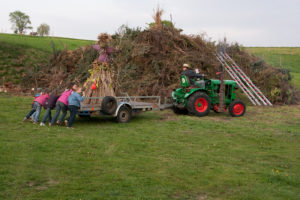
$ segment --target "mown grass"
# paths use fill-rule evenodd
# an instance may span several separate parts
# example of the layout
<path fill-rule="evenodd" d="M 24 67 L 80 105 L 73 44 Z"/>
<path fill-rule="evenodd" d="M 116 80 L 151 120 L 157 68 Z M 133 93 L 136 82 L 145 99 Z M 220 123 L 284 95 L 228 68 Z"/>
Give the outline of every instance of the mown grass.
<path fill-rule="evenodd" d="M 19 45 L 33 48 L 51 53 L 52 51 L 52 46 L 51 42 L 53 42 L 57 50 L 68 49 L 73 50 L 81 46 L 89 45 L 95 43 L 95 41 L 87 40 L 74 39 L 70 38 L 50 37 L 30 36 L 26 35 L 6 34 L 0 34 L 0 42 L 3 42 L 8 43 L 12 45 Z"/>
<path fill-rule="evenodd" d="M 258 56 L 265 60 L 272 65 L 276 67 L 289 69 L 293 78 L 292 82 L 299 90 L 300 88 L 300 47 L 248 47 L 250 48 L 246 48 L 249 52 Z"/>
<path fill-rule="evenodd" d="M 200 118 L 189 116 L 176 116 L 169 111 L 145 113 L 135 117 L 129 124 L 119 124 L 108 118 L 78 119 L 74 125 L 75 129 L 69 130 L 64 127 L 42 127 L 29 123 L 21 123 L 22 119 L 29 110 L 33 98 L 0 95 L 0 199 L 300 199 L 300 150 L 299 146 L 300 138 L 300 123 L 299 106 L 286 106 L 270 108 L 254 107 L 249 107 L 245 116 L 240 118 L 231 118 L 228 113 L 220 114 L 211 113 L 208 117 Z"/>

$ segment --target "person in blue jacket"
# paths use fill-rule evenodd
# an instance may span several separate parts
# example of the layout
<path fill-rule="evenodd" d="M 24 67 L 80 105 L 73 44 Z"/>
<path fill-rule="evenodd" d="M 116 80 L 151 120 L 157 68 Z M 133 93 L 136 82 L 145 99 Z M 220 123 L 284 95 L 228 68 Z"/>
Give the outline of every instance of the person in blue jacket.
<path fill-rule="evenodd" d="M 82 89 L 77 86 L 74 89 L 73 87 L 74 91 L 71 94 L 68 99 L 68 108 L 70 111 L 70 117 L 65 121 L 67 128 L 71 128 L 75 120 L 76 116 L 77 113 L 80 107 L 80 102 L 84 101 L 84 92 L 82 97 L 80 94 Z"/>

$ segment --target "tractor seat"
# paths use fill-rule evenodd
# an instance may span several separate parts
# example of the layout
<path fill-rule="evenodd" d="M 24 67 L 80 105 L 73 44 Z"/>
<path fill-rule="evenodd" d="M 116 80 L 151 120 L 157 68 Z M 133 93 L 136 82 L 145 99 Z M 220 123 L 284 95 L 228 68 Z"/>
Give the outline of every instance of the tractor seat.
<path fill-rule="evenodd" d="M 180 77 L 181 87 L 186 88 L 190 87 L 191 85 L 190 86 L 190 81 L 188 77 L 185 75 L 181 75 Z"/>

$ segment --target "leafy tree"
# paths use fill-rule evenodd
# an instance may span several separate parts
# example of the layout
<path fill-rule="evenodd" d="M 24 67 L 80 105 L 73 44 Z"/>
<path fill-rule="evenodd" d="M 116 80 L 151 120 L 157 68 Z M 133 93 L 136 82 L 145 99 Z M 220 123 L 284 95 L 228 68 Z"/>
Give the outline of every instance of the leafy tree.
<path fill-rule="evenodd" d="M 169 28 L 174 28 L 174 25 L 171 21 L 167 20 L 162 20 L 161 23 L 162 27 Z M 150 23 L 149 26 L 150 28 L 154 28 L 157 24 L 154 22 Z"/>
<path fill-rule="evenodd" d="M 14 11 L 9 14 L 10 19 L 9 20 L 12 24 L 12 28 L 14 31 L 14 33 L 18 33 L 23 34 L 26 30 L 27 29 L 32 29 L 32 27 L 28 25 L 32 24 L 31 23 L 29 16 L 24 13 L 20 11 Z"/>
<path fill-rule="evenodd" d="M 40 25 L 37 29 L 37 31 L 40 36 L 49 35 L 50 28 L 51 27 L 47 24 L 44 23 Z"/>

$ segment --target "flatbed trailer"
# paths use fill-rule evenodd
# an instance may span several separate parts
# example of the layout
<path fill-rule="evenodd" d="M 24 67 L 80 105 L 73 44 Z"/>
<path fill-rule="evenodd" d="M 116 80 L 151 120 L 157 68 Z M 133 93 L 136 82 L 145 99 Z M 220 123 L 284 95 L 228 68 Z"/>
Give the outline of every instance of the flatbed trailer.
<path fill-rule="evenodd" d="M 113 113 L 109 114 L 103 111 L 101 103 L 93 104 L 87 104 L 81 103 L 81 104 L 78 115 L 81 117 L 96 115 L 106 115 L 115 117 L 119 123 L 126 123 L 130 121 L 131 117 L 146 111 L 159 110 L 167 109 L 172 107 L 172 104 L 161 104 L 161 97 L 159 96 L 131 96 L 125 95 L 127 96 L 123 96 L 113 97 L 117 100 L 117 105 L 116 109 Z M 85 99 L 92 100 L 97 100 L 100 102 L 106 97 L 89 97 Z"/>

